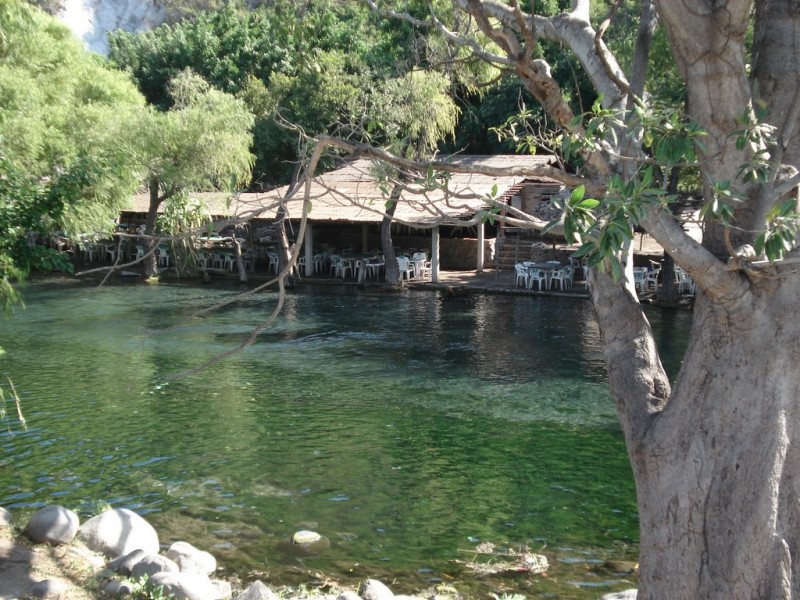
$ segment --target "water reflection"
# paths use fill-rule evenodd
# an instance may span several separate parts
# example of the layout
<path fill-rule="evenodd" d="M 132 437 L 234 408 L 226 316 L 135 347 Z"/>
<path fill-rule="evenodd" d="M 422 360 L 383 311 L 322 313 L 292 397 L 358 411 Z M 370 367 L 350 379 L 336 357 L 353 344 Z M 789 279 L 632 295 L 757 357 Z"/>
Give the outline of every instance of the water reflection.
<path fill-rule="evenodd" d="M 570 300 L 477 295 L 455 299 L 427 292 L 384 293 L 346 288 L 315 288 L 287 297 L 287 313 L 250 348 L 199 373 L 171 382 L 169 376 L 192 368 L 237 345 L 273 309 L 275 294 L 261 293 L 206 316 L 192 317 L 198 310 L 237 292 L 237 288 L 175 286 L 91 288 L 37 284 L 26 289 L 28 307 L 4 323 L 2 374 L 14 377 L 31 428 L 0 434 L 4 460 L 14 469 L 0 469 L 0 504 L 20 509 L 55 501 L 73 508 L 100 500 L 146 513 L 165 539 L 183 538 L 213 551 L 230 571 L 270 570 L 276 578 L 290 581 L 297 558 L 281 553 L 281 542 L 299 528 L 318 529 L 333 541 L 331 549 L 303 563 L 344 577 L 379 574 L 419 584 L 432 577 L 465 576 L 453 562 L 478 540 L 546 547 L 556 555 L 596 557 L 635 553 L 637 523 L 633 485 L 606 380 L 598 335 L 588 303 Z M 675 333 L 667 312 L 653 317 L 654 331 L 680 350 L 683 333 Z M 554 561 L 554 583 L 536 581 L 557 591 L 557 574 L 576 576 L 574 563 Z"/>

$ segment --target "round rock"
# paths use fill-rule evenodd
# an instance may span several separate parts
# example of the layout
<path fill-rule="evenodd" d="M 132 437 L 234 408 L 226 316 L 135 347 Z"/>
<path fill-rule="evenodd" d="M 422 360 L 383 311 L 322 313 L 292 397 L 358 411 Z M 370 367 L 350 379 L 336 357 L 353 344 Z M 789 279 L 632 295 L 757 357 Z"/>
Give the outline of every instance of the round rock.
<path fill-rule="evenodd" d="M 255 581 L 245 590 L 236 597 L 236 600 L 278 600 L 278 596 L 275 592 L 261 581 Z"/>
<path fill-rule="evenodd" d="M 292 543 L 297 544 L 309 544 L 318 542 L 323 538 L 320 534 L 316 532 L 307 530 L 300 530 L 295 533 L 292 538 Z"/>
<path fill-rule="evenodd" d="M 48 543 L 54 545 L 66 544 L 71 542 L 77 533 L 80 524 L 77 514 L 61 506 L 51 505 L 43 508 L 35 513 L 27 523 L 26 532 L 33 541 L 39 543 Z"/>
<path fill-rule="evenodd" d="M 157 573 L 148 580 L 148 588 L 155 588 L 162 587 L 165 595 L 173 595 L 176 600 L 221 600 L 220 592 L 207 576 L 194 573 Z"/>
<path fill-rule="evenodd" d="M 279 544 L 280 548 L 287 553 L 296 556 L 305 556 L 319 553 L 330 548 L 330 540 L 327 538 L 313 531 L 302 530 L 295 533 L 290 540 L 285 540 Z"/>
<path fill-rule="evenodd" d="M 131 569 L 131 577 L 134 579 L 139 579 L 145 576 L 149 578 L 158 573 L 176 573 L 180 571 L 178 565 L 167 557 L 159 555 L 147 555 L 137 562 Z"/>
<path fill-rule="evenodd" d="M 144 550 L 136 549 L 129 553 L 118 557 L 108 563 L 107 568 L 116 573 L 126 576 L 130 575 L 134 566 L 148 555 Z"/>
<path fill-rule="evenodd" d="M 28 590 L 28 596 L 34 598 L 38 598 L 46 600 L 59 600 L 67 597 L 68 586 L 63 582 L 55 579 L 42 580 L 31 585 Z"/>
<path fill-rule="evenodd" d="M 157 555 L 160 549 L 157 533 L 154 528 L 136 513 L 127 509 L 113 509 L 104 512 L 85 522 L 78 531 L 79 536 L 91 550 L 102 553 L 113 558 L 129 553 L 140 548 L 149 554 Z"/>
<path fill-rule="evenodd" d="M 359 596 L 365 600 L 394 600 L 394 593 L 383 583 L 375 579 L 366 579 L 360 584 L 358 591 Z"/>
<path fill-rule="evenodd" d="M 209 553 L 198 549 L 186 542 L 179 541 L 172 544 L 165 555 L 177 564 L 181 572 L 193 572 L 208 575 L 214 572 L 218 566 L 215 557 Z"/>
<path fill-rule="evenodd" d="M 636 600 L 638 595 L 637 589 L 629 589 L 624 591 L 607 594 L 602 596 L 601 600 Z"/>
<path fill-rule="evenodd" d="M 13 527 L 13 519 L 11 513 L 7 509 L 0 507 L 0 529 L 5 528 L 9 528 Z"/>

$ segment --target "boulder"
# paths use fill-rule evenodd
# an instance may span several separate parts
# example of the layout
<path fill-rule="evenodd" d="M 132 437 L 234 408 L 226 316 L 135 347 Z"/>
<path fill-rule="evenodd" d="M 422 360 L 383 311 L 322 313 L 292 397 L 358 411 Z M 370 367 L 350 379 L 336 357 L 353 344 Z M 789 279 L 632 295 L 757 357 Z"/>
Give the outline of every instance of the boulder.
<path fill-rule="evenodd" d="M 316 532 L 307 530 L 300 530 L 295 533 L 292 538 L 292 543 L 297 544 L 309 544 L 318 542 L 323 538 L 320 534 Z"/>
<path fill-rule="evenodd" d="M 146 555 L 133 566 L 131 570 L 131 577 L 134 579 L 140 579 L 145 576 L 149 578 L 158 573 L 176 573 L 180 572 L 178 565 L 167 557 L 159 555 Z"/>
<path fill-rule="evenodd" d="M 220 592 L 207 576 L 195 573 L 168 573 L 164 572 L 153 575 L 148 581 L 148 587 L 153 588 L 162 587 L 164 595 L 173 595 L 176 600 L 222 600 Z"/>
<path fill-rule="evenodd" d="M 228 600 L 232 597 L 232 587 L 230 583 L 226 581 L 220 580 L 212 580 L 211 583 L 216 588 L 220 598 Z"/>
<path fill-rule="evenodd" d="M 600 600 L 636 600 L 638 595 L 637 589 L 629 589 L 627 590 L 603 595 Z"/>
<path fill-rule="evenodd" d="M 379 581 L 374 579 L 366 579 L 359 585 L 358 594 L 363 600 L 394 600 L 394 594 L 386 585 Z"/>
<path fill-rule="evenodd" d="M 114 580 L 109 581 L 105 586 L 104 590 L 107 596 L 113 597 L 126 596 L 133 594 L 133 584 L 129 581 Z"/>
<path fill-rule="evenodd" d="M 217 563 L 215 557 L 208 552 L 199 550 L 187 542 L 183 542 L 179 541 L 172 544 L 166 553 L 166 556 L 175 562 L 178 566 L 181 572 L 191 572 L 209 575 L 215 571 L 217 567 Z"/>
<path fill-rule="evenodd" d="M 278 600 L 277 594 L 270 588 L 261 581 L 255 581 L 245 590 L 237 596 L 235 600 Z"/>
<path fill-rule="evenodd" d="M 9 528 L 13 527 L 13 519 L 11 513 L 7 509 L 0 507 L 0 529 L 5 528 Z"/>
<path fill-rule="evenodd" d="M 354 591 L 350 590 L 346 590 L 341 593 L 337 598 L 337 600 L 361 600 L 361 597 Z"/>
<path fill-rule="evenodd" d="M 129 553 L 120 556 L 109 562 L 107 566 L 108 569 L 124 576 L 129 576 L 131 573 L 133 568 L 137 563 L 148 555 L 144 550 L 136 549 Z"/>
<path fill-rule="evenodd" d="M 59 600 L 67 597 L 68 586 L 62 581 L 54 579 L 42 580 L 31 585 L 28 589 L 27 595 L 32 598 L 38 598 L 46 600 Z"/>
<path fill-rule="evenodd" d="M 39 543 L 48 543 L 54 545 L 67 544 L 71 542 L 77 533 L 80 524 L 77 514 L 61 506 L 51 505 L 43 508 L 35 513 L 27 523 L 26 532 L 33 541 Z"/>
<path fill-rule="evenodd" d="M 127 509 L 113 509 L 104 512 L 88 520 L 80 527 L 78 534 L 88 548 L 114 558 L 127 554 L 137 549 L 141 549 L 150 554 L 158 554 L 160 548 L 157 534 L 153 527 L 137 514 Z"/>

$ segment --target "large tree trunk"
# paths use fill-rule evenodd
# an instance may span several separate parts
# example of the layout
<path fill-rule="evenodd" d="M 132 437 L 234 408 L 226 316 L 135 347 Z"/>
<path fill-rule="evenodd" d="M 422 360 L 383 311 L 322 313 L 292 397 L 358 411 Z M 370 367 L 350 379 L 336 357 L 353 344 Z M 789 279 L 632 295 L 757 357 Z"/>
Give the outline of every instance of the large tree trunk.
<path fill-rule="evenodd" d="M 158 258 L 155 238 L 154 238 L 157 215 L 162 199 L 159 195 L 159 183 L 157 178 L 151 177 L 148 185 L 149 191 L 149 202 L 148 213 L 146 219 L 144 233 L 146 237 L 142 241 L 145 255 L 142 264 L 142 273 L 145 278 L 154 277 L 158 275 Z"/>
<path fill-rule="evenodd" d="M 794 438 L 800 411 L 800 380 L 790 375 L 800 357 L 800 321 L 792 318 L 798 290 L 787 281 L 759 281 L 759 289 L 728 309 L 700 298 L 696 305 L 692 341 L 668 406 L 631 447 L 630 456 L 636 477 L 641 521 L 641 599 L 786 599 L 800 596 L 797 568 L 800 557 L 800 478 L 800 457 Z"/>
<path fill-rule="evenodd" d="M 640 599 L 685 600 L 787 599 L 800 597 L 800 580 L 796 575 L 800 559 L 800 455 L 794 440 L 795 425 L 800 417 L 800 379 L 791 375 L 800 356 L 800 321 L 794 318 L 798 286 L 796 280 L 785 279 L 790 267 L 751 281 L 743 274 L 729 274 L 738 292 L 726 301 L 710 301 L 701 294 L 696 304 L 692 338 L 674 389 L 670 390 L 653 346 L 650 330 L 633 296 L 603 274 L 593 276 L 590 285 L 595 302 L 604 302 L 607 308 L 597 312 L 604 339 L 608 367 L 636 481 L 640 516 Z"/>
<path fill-rule="evenodd" d="M 651 338 L 647 327 L 632 317 L 637 311 L 607 276 L 599 275 L 592 285 L 601 330 L 606 340 L 606 357 L 637 486 L 640 515 L 640 599 L 687 600 L 785 599 L 800 597 L 800 540 L 800 508 L 797 477 L 800 461 L 794 438 L 794 424 L 800 415 L 800 380 L 792 375 L 794 362 L 800 357 L 800 322 L 793 318 L 799 286 L 789 267 L 775 267 L 775 273 L 732 271 L 725 267 L 726 242 L 721 226 L 706 227 L 703 245 L 710 253 L 686 240 L 674 224 L 666 226 L 655 212 L 645 219 L 645 227 L 697 281 L 701 291 L 696 302 L 691 342 L 673 389 L 665 388 L 661 366 L 649 351 Z M 749 148 L 736 148 L 734 132 L 741 126 L 737 120 L 751 108 L 742 43 L 750 8 L 748 1 L 674 3 L 664 0 L 658 3 L 688 90 L 688 112 L 710 135 L 703 170 L 705 182 L 732 181 L 734 190 L 750 200 L 737 207 L 733 245 L 752 241 L 755 230 L 760 227 L 758 201 L 761 191 L 737 182 L 738 166 L 748 159 Z"/>
<path fill-rule="evenodd" d="M 386 210 L 381 225 L 381 245 L 384 258 L 385 268 L 385 283 L 390 286 L 400 286 L 402 281 L 391 235 L 391 227 L 393 218 L 402 189 L 400 185 L 396 184 L 393 189 L 390 196 L 390 204 Z"/>
<path fill-rule="evenodd" d="M 784 133 L 779 143 L 782 162 L 800 168 L 800 99 L 798 95 L 798 81 L 800 77 L 800 49 L 797 32 L 800 27 L 800 6 L 796 0 L 763 0 L 756 3 L 756 12 L 752 76 L 754 80 L 755 96 L 768 104 L 767 121 Z"/>

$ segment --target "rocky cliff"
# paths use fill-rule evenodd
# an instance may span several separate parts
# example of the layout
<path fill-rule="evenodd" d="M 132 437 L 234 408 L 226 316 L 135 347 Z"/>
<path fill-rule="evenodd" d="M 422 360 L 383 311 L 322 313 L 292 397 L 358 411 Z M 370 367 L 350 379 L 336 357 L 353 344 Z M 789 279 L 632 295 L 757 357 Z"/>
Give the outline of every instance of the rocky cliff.
<path fill-rule="evenodd" d="M 163 11 L 156 6 L 153 0 L 64 0 L 62 9 L 58 15 L 87 46 L 90 50 L 103 54 L 107 52 L 106 36 L 108 32 L 117 29 L 135 32 L 155 27 L 164 21 Z"/>

